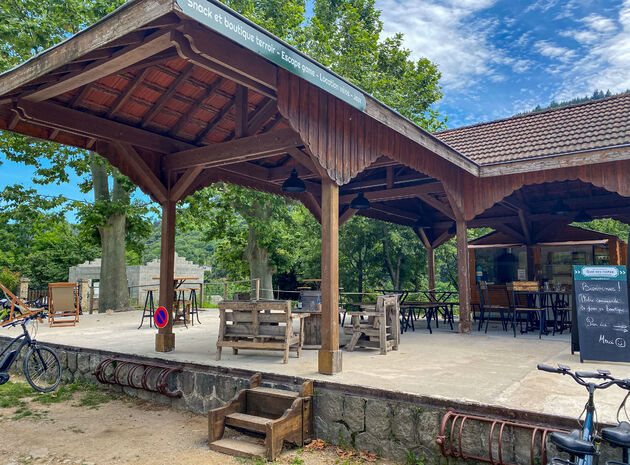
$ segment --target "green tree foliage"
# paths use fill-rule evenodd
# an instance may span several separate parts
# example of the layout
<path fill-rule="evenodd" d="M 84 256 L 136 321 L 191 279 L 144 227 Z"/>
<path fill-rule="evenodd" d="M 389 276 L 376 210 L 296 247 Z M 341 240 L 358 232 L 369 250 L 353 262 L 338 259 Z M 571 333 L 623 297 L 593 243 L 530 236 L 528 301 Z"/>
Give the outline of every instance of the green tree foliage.
<path fill-rule="evenodd" d="M 622 94 L 630 92 L 630 89 L 628 89 L 623 92 L 613 94 L 609 89 L 605 92 L 602 90 L 595 90 L 591 96 L 576 97 L 570 100 L 557 102 L 558 101 L 553 100 L 549 105 L 545 106 L 538 105 L 533 109 L 527 112 L 519 113 L 517 115 L 522 115 L 539 112 L 550 109 L 563 107 L 576 104 L 584 103 Z"/>
<path fill-rule="evenodd" d="M 31 288 L 45 288 L 49 282 L 67 281 L 69 267 L 95 258 L 98 254 L 98 248 L 92 245 L 88 238 L 81 235 L 79 231 L 65 220 L 64 212 L 68 205 L 56 199 L 39 196 L 34 189 L 24 189 L 19 186 L 6 187 L 0 195 L 3 200 L 0 215 L 0 267 L 20 274 L 31 279 Z"/>

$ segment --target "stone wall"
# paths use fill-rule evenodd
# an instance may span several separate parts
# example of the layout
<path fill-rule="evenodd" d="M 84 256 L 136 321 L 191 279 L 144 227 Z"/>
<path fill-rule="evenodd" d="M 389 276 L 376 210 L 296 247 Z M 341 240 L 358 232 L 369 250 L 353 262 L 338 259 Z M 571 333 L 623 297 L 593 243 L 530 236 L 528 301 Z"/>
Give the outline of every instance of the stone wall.
<path fill-rule="evenodd" d="M 449 408 L 469 414 L 537 424 L 544 427 L 571 429 L 577 427 L 577 420 L 528 412 L 449 400 L 316 380 L 314 402 L 316 436 L 337 445 L 367 450 L 398 462 L 407 463 L 410 457 L 415 457 L 422 465 L 467 464 L 484 463 L 471 460 L 457 460 L 443 457 L 436 442 L 442 418 Z M 183 397 L 171 399 L 160 394 L 116 386 L 100 385 L 106 389 L 177 408 L 202 414 L 229 401 L 237 391 L 247 387 L 249 378 L 254 372 L 224 367 L 193 364 L 175 364 L 158 359 L 121 356 L 126 359 L 135 358 L 144 362 L 182 366 L 184 372 L 170 376 L 169 385 L 171 390 L 181 389 Z M 103 359 L 118 356 L 110 352 L 87 350 L 50 344 L 60 356 L 64 380 L 98 383 L 92 373 Z M 531 434 L 509 428 L 504 429 L 503 460 L 519 464 L 529 464 Z M 463 439 L 464 448 L 469 454 L 487 456 L 489 427 L 471 421 L 466 424 L 466 433 Z M 304 380 L 299 378 L 263 373 L 263 385 L 274 388 L 296 390 Z M 621 454 L 603 445 L 602 463 L 613 456 L 620 460 Z M 5 345 L 8 339 L 0 338 L 0 344 Z M 21 363 L 16 363 L 13 368 L 21 368 Z M 494 459 L 499 456 L 495 446 Z"/>
<path fill-rule="evenodd" d="M 155 259 L 143 265 L 132 265 L 126 267 L 128 285 L 130 288 L 130 297 L 135 305 L 143 305 L 147 294 L 143 289 L 153 288 L 155 289 L 159 288 L 159 281 L 152 278 L 158 277 L 160 273 L 160 259 Z M 101 258 L 69 268 L 69 282 L 75 282 L 80 279 L 99 280 L 100 276 Z M 203 282 L 204 274 L 203 267 L 187 260 L 175 253 L 175 276 L 194 277 L 198 278 L 196 282 Z M 154 301 L 156 305 L 159 299 L 159 291 L 154 292 Z"/>

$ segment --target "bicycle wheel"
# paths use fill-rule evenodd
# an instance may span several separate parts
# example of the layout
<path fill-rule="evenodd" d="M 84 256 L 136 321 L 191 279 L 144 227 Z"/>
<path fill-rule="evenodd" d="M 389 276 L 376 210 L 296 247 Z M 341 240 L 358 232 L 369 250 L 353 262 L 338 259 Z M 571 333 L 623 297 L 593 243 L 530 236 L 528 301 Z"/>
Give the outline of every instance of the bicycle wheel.
<path fill-rule="evenodd" d="M 62 368 L 57 354 L 51 348 L 35 346 L 30 348 L 24 360 L 23 368 L 25 376 L 29 384 L 36 390 L 40 392 L 50 392 L 57 388 L 61 380 Z"/>

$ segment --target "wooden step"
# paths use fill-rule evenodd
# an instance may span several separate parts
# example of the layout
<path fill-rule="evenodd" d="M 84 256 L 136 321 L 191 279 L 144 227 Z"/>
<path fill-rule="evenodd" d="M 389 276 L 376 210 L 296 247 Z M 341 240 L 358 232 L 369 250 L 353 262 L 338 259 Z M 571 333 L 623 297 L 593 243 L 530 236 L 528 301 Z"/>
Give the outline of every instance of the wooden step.
<path fill-rule="evenodd" d="M 278 389 L 263 387 L 258 387 L 249 390 L 251 391 L 269 396 L 274 397 L 289 399 L 294 399 L 298 397 L 299 393 L 294 391 L 290 391 Z"/>
<path fill-rule="evenodd" d="M 256 457 L 266 457 L 266 446 L 243 440 L 229 439 L 224 438 L 213 442 L 210 445 L 210 449 L 226 454 L 245 458 Z"/>
<path fill-rule="evenodd" d="M 266 431 L 266 424 L 272 421 L 272 420 L 268 418 L 241 413 L 234 413 L 226 416 L 226 425 L 232 426 L 245 429 L 251 431 L 265 433 Z"/>

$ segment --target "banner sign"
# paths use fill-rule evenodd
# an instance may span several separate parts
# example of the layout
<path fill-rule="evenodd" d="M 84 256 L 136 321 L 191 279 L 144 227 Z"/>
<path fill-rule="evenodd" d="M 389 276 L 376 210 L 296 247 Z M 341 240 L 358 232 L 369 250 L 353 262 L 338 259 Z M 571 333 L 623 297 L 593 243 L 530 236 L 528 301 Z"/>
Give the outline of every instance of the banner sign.
<path fill-rule="evenodd" d="M 627 277 L 625 266 L 581 266 L 573 265 L 573 272 L 576 313 L 577 321 L 573 320 L 578 329 L 580 357 L 581 361 L 586 360 L 630 362 L 630 318 L 628 306 Z"/>
<path fill-rule="evenodd" d="M 366 105 L 366 99 L 362 92 L 347 83 L 323 67 L 309 60 L 286 45 L 279 40 L 261 32 L 226 9 L 206 0 L 175 0 L 183 13 L 242 46 L 260 55 L 277 65 L 302 78 L 360 110 L 364 112 Z"/>

